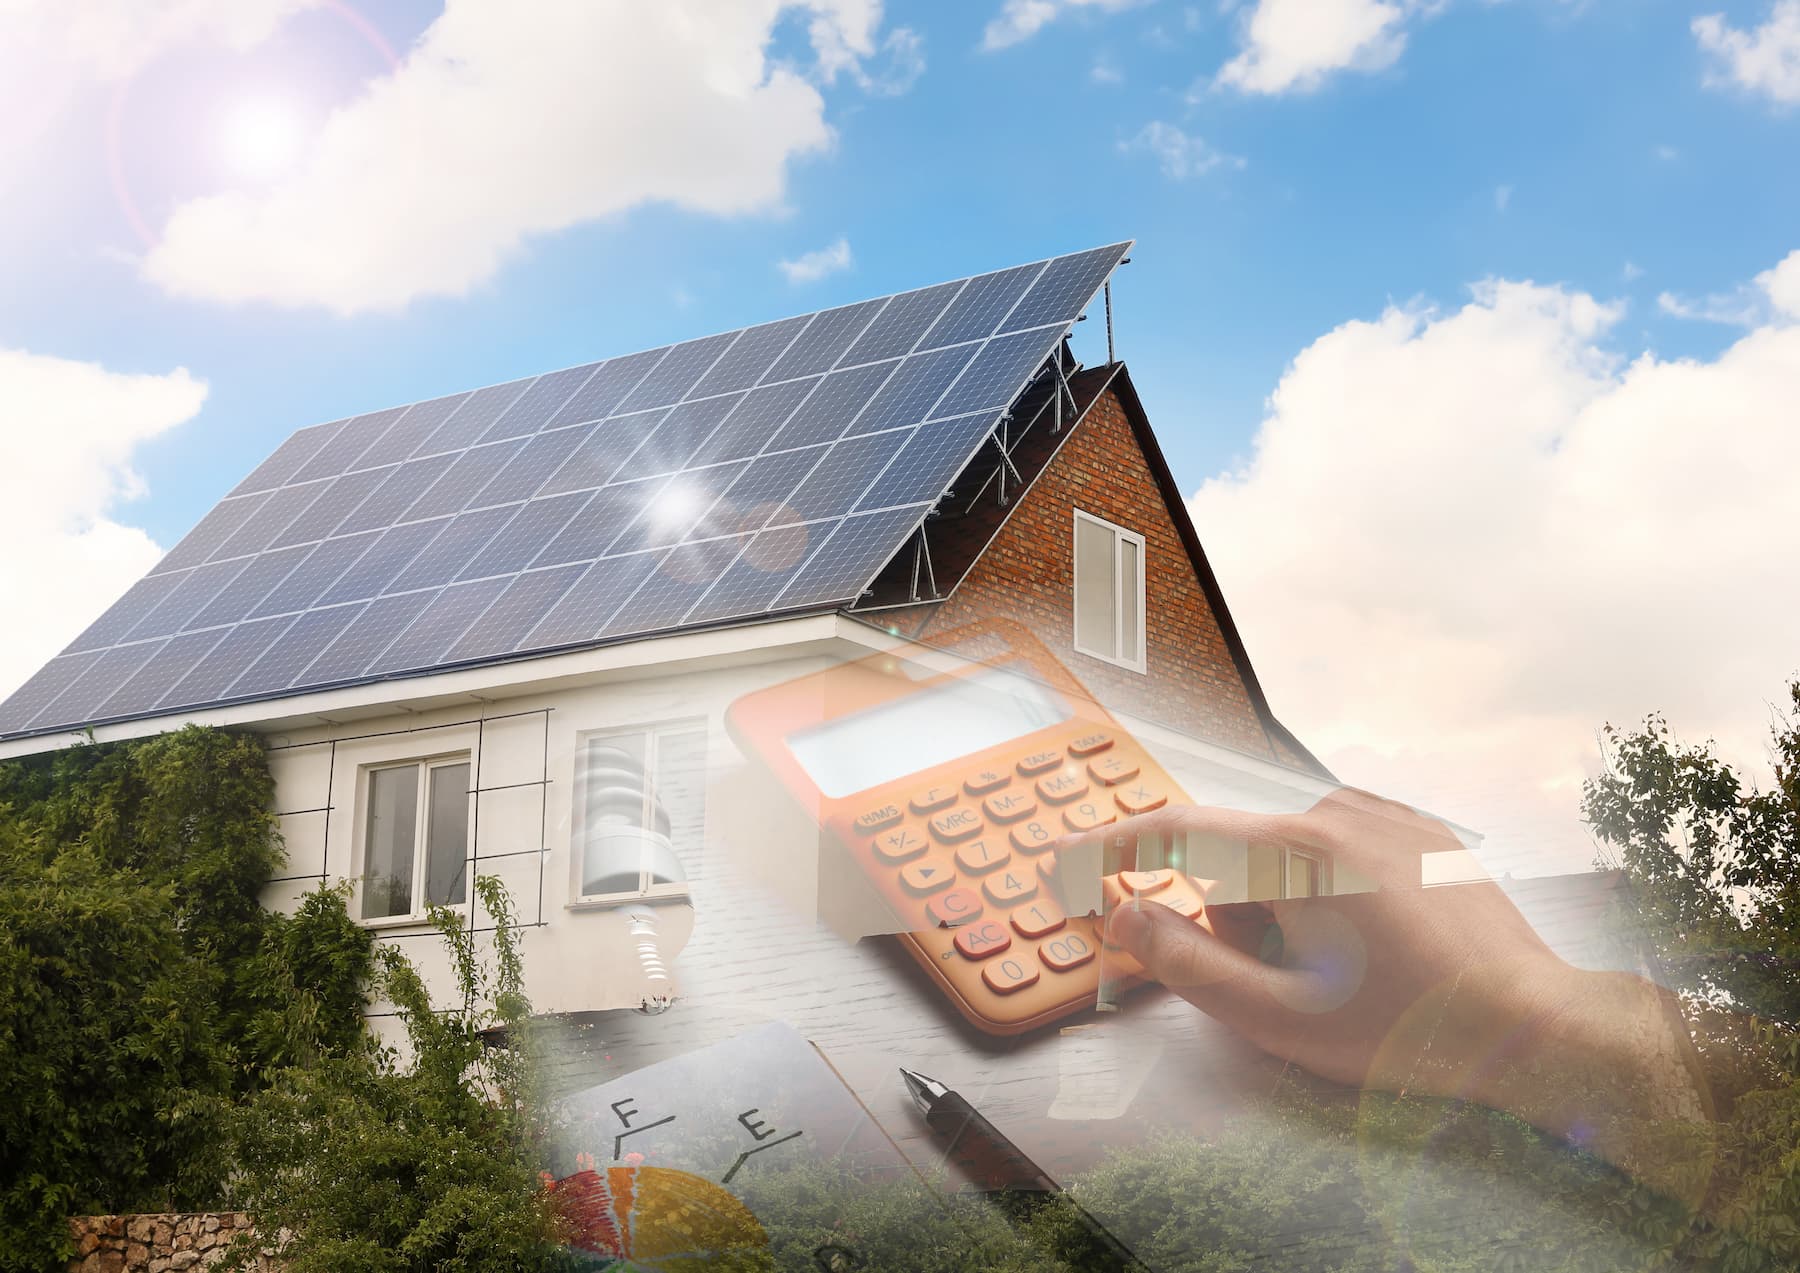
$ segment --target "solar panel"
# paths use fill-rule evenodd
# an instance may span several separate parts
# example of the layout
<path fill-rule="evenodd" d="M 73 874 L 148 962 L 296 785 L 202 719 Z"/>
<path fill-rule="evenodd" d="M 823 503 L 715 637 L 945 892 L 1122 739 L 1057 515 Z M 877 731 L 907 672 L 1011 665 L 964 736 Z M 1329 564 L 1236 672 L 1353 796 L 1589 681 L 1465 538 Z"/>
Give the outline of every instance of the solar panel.
<path fill-rule="evenodd" d="M 462 663 L 853 599 L 902 544 L 1042 366 L 1130 245 L 1120 244 L 301 429 L 289 437 L 91 627 L 0 707 L 0 735 L 152 713 L 165 713 Z"/>

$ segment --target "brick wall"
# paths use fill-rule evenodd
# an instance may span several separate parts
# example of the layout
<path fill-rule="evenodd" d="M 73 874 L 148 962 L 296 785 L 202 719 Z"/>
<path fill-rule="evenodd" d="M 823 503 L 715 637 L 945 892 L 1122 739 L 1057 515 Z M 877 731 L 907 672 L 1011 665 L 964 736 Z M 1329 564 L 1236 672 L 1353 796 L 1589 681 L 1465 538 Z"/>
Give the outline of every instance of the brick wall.
<path fill-rule="evenodd" d="M 1261 722 L 1119 398 L 1109 389 L 1100 396 L 947 601 L 931 606 L 882 612 L 880 619 L 920 637 L 998 615 L 1027 623 L 1103 703 L 1181 728 L 1259 757 L 1293 763 L 1286 748 L 1277 745 Z M 1147 673 L 1128 670 L 1073 651 L 1073 510 L 1077 507 L 1145 536 Z"/>

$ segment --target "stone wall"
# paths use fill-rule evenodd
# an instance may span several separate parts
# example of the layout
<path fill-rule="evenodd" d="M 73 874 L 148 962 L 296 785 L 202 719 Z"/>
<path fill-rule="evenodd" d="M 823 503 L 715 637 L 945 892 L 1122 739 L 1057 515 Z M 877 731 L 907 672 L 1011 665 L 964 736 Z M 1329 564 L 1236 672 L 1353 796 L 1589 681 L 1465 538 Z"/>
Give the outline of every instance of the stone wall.
<path fill-rule="evenodd" d="M 175 1273 L 212 1268 L 223 1260 L 225 1251 L 235 1237 L 251 1232 L 250 1220 L 241 1212 L 219 1213 L 177 1213 L 112 1216 L 73 1217 L 69 1222 L 77 1253 L 68 1266 L 68 1273 Z M 273 1271 L 279 1266 L 260 1258 L 258 1268 Z"/>

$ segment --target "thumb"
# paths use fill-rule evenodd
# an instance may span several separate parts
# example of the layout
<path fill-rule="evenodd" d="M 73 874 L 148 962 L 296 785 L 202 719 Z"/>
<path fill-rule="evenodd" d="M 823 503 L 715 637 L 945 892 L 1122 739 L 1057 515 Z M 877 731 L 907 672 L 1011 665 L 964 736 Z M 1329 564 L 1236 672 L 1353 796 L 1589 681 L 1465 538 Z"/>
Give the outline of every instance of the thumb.
<path fill-rule="evenodd" d="M 1280 998 L 1283 980 L 1295 975 L 1268 965 L 1228 944 L 1208 929 L 1164 906 L 1132 898 L 1115 909 L 1106 927 L 1107 940 L 1138 960 L 1151 977 L 1210 1015 L 1257 1041 L 1275 1024 L 1274 1017 L 1287 1015 Z"/>

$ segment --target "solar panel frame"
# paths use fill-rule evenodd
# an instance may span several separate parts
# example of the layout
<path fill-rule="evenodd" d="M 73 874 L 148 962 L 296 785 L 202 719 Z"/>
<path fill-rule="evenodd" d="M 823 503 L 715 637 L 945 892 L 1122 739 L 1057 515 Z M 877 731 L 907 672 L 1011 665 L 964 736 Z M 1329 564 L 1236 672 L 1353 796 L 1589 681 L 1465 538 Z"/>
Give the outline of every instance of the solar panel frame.
<path fill-rule="evenodd" d="M 428 646 L 458 662 L 727 618 L 838 601 L 868 554 L 900 545 L 875 543 L 934 501 L 988 439 L 1000 416 L 1130 246 L 1127 242 L 296 430 L 116 604 L 2 708 L 0 733 L 15 732 L 26 705 L 44 703 L 23 727 L 32 732 L 59 725 L 46 717 L 75 709 L 138 712 L 161 685 L 174 684 L 157 710 L 317 687 L 329 681 L 429 670 Z M 706 511 L 652 523 L 657 503 L 697 485 Z M 392 634 L 388 649 L 359 669 L 364 647 Z M 94 679 L 129 669 L 129 680 L 109 687 Z M 462 555 L 454 585 L 434 579 Z M 85 702 L 97 685 L 107 701 Z"/>
<path fill-rule="evenodd" d="M 894 295 L 881 313 L 868 327 L 844 355 L 839 366 L 849 366 L 907 355 L 918 347 L 921 339 L 953 302 L 971 280 L 965 279 L 936 285 Z"/>
<path fill-rule="evenodd" d="M 183 576 L 173 573 L 147 575 L 133 585 L 64 649 L 64 654 L 104 648 L 115 644 L 123 634 L 179 584 Z"/>
<path fill-rule="evenodd" d="M 126 717 L 155 708 L 179 680 L 225 638 L 229 628 L 212 628 L 179 634 L 162 643 L 137 671 L 95 709 L 94 716 L 97 720 Z"/>
<path fill-rule="evenodd" d="M 845 353 L 859 338 L 888 302 L 888 298 L 877 298 L 839 307 L 812 315 L 808 325 L 758 383 L 765 384 L 827 372 L 837 366 Z"/>
<path fill-rule="evenodd" d="M 239 528 L 270 497 L 271 491 L 261 491 L 238 497 L 228 497 L 217 505 L 148 572 L 152 576 L 200 564 L 209 558 L 215 549 Z"/>
<path fill-rule="evenodd" d="M 374 467 L 406 461 L 413 456 L 426 441 L 471 394 L 466 391 L 414 404 L 405 413 L 387 432 L 358 457 L 359 466 Z"/>
<path fill-rule="evenodd" d="M 303 483 L 317 478 L 334 477 L 362 466 L 357 463 L 358 458 L 380 439 L 405 413 L 408 408 L 398 407 L 359 415 L 347 421 L 332 439 L 323 446 L 283 484 L 288 485 Z"/>
<path fill-rule="evenodd" d="M 298 565 L 311 555 L 312 546 L 298 546 L 267 553 L 248 559 L 242 571 L 193 617 L 186 630 L 205 628 L 235 623 L 254 610 Z"/>
<path fill-rule="evenodd" d="M 349 422 L 349 417 L 300 429 L 286 439 L 269 457 L 228 493 L 228 497 L 272 490 L 287 483 L 323 447 Z"/>
<path fill-rule="evenodd" d="M 76 652 L 66 652 L 55 657 L 36 672 L 0 705 L 0 728 L 10 733 L 27 729 L 59 695 L 105 653 L 107 646 Z"/>
<path fill-rule="evenodd" d="M 902 544 L 922 525 L 932 506 L 926 503 L 853 514 L 834 522 L 831 535 L 816 550 L 773 602 L 773 609 L 789 604 L 789 593 L 795 594 L 792 604 L 799 604 L 803 596 L 810 605 L 815 596 L 842 602 L 857 599 L 894 554 L 894 544 Z M 856 556 L 842 555 L 852 543 L 860 549 Z"/>
<path fill-rule="evenodd" d="M 267 547 L 276 549 L 328 538 L 361 506 L 398 466 L 394 465 L 378 469 L 366 469 L 341 475 L 331 481 L 328 489 L 310 504 L 270 541 Z"/>
<path fill-rule="evenodd" d="M 531 382 L 530 386 L 499 414 L 479 441 L 486 443 L 538 433 L 603 364 L 589 363 L 541 375 Z"/>
<path fill-rule="evenodd" d="M 148 659 L 161 648 L 164 642 L 153 640 L 126 645 L 116 645 L 104 651 L 35 716 L 32 723 L 91 720 L 95 709 L 141 668 Z"/>

